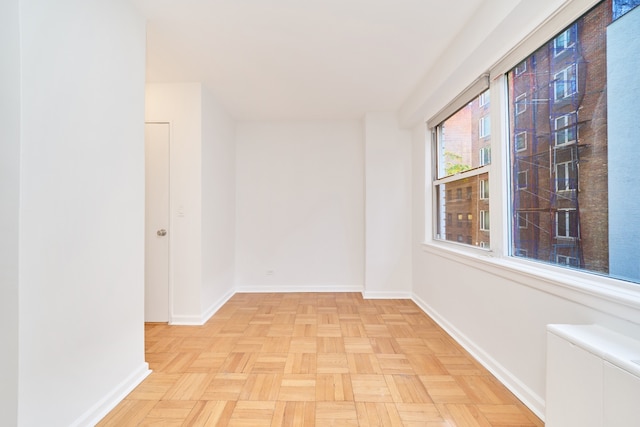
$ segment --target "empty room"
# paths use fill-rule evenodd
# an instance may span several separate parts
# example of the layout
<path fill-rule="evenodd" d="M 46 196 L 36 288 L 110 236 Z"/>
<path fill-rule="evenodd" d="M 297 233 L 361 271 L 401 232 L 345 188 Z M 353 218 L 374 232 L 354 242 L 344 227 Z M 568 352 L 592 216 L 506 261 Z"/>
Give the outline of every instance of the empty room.
<path fill-rule="evenodd" d="M 427 0 L 94 0 L 6 0 L 0 6 L 0 75 L 1 313 L 0 425 L 13 426 L 227 425 L 232 426 L 467 426 L 634 427 L 640 424 L 640 230 L 635 217 L 640 205 L 639 143 L 635 96 L 640 96 L 640 0 L 461 0 L 455 3 Z"/>

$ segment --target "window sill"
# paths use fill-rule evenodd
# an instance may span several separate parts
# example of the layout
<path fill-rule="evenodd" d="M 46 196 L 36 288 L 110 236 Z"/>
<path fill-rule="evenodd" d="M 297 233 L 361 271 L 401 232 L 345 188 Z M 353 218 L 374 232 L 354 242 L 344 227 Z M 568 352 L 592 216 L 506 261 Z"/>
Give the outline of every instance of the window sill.
<path fill-rule="evenodd" d="M 434 241 L 422 243 L 422 248 L 424 252 L 451 260 L 534 289 L 562 298 L 635 323 L 640 325 L 640 285 L 629 282 L 544 264 L 533 261 L 520 260 L 510 257 L 498 257 L 490 250 Z"/>

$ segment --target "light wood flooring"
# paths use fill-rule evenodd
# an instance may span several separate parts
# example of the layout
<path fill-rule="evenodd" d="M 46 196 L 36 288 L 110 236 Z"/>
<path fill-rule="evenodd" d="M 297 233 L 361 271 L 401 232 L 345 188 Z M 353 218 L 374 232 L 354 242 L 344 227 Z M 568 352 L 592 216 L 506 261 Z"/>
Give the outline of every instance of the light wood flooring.
<path fill-rule="evenodd" d="M 284 294 L 236 294 L 203 326 L 170 326 L 163 324 L 146 324 L 146 356 L 153 373 L 104 418 L 98 426 L 293 426 L 449 426 L 544 426 L 542 422 L 410 300 L 364 300 L 360 293 L 288 293 Z"/>

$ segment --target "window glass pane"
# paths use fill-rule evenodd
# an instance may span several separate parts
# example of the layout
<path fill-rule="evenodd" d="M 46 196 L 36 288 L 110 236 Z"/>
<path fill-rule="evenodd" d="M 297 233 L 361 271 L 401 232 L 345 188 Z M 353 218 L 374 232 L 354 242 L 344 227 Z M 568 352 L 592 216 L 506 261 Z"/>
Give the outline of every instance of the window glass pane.
<path fill-rule="evenodd" d="M 629 53 L 631 41 L 637 37 L 640 9 L 628 13 L 616 22 L 615 31 L 610 31 L 614 12 L 621 2 L 613 0 L 600 3 L 508 72 L 511 182 L 511 255 L 640 282 L 637 258 L 626 255 L 630 248 L 629 237 L 640 235 L 637 223 L 632 217 L 640 205 L 632 208 L 629 201 L 639 199 L 638 188 L 627 188 L 627 194 L 614 197 L 609 192 L 625 187 L 624 180 L 638 182 L 637 177 L 623 163 L 637 145 L 630 133 L 608 127 L 612 122 L 633 125 L 638 119 L 631 101 L 640 96 L 640 84 L 628 80 L 615 84 L 607 81 L 607 71 L 615 68 L 636 79 L 640 47 Z M 620 87 L 618 96 L 613 96 L 614 87 Z M 635 13 L 638 18 L 624 22 Z M 636 96 L 623 96 L 633 90 Z"/>
<path fill-rule="evenodd" d="M 447 198 L 439 201 L 438 239 L 454 241 L 481 247 L 489 247 L 490 242 L 489 227 L 490 220 L 489 213 L 488 173 L 482 174 L 473 176 L 437 186 L 438 194 L 446 194 L 450 191 L 454 194 L 460 194 L 462 197 Z"/>
<path fill-rule="evenodd" d="M 489 225 L 489 173 L 477 169 L 491 163 L 490 135 L 491 131 L 490 118 L 490 96 L 488 90 L 480 94 L 436 127 L 437 149 L 436 168 L 438 172 L 435 184 L 437 199 L 436 211 L 437 223 L 436 238 L 449 241 L 486 248 L 490 246 Z M 439 184 L 439 180 L 446 181 Z"/>
<path fill-rule="evenodd" d="M 489 112 L 490 108 L 488 91 L 486 91 L 439 125 L 437 134 L 438 144 L 438 153 L 437 172 L 438 178 L 452 175 L 479 167 L 490 163 L 490 137 L 491 129 Z"/>

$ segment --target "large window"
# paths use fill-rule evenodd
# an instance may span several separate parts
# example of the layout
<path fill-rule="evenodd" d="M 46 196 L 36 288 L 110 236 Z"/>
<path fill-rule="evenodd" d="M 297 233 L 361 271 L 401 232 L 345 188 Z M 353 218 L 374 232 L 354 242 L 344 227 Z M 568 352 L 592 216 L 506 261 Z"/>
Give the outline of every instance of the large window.
<path fill-rule="evenodd" d="M 490 118 L 489 91 L 483 91 L 477 96 L 471 99 L 458 110 L 436 126 L 436 134 L 437 146 L 435 188 L 437 200 L 437 239 L 448 240 L 463 244 L 488 248 L 490 240 L 489 231 L 489 181 L 488 166 L 491 162 L 490 149 Z M 444 197 L 450 194 L 457 194 L 456 198 Z M 452 215 L 458 221 L 451 221 Z"/>
<path fill-rule="evenodd" d="M 510 157 L 512 189 L 510 209 L 517 221 L 513 221 L 511 233 L 511 254 L 557 265 L 628 278 L 628 272 L 636 268 L 614 259 L 609 246 L 614 245 L 611 232 L 614 227 L 638 227 L 629 223 L 611 224 L 612 200 L 607 193 L 612 184 L 611 176 L 624 168 L 612 161 L 608 154 L 611 148 L 608 127 L 611 111 L 609 103 L 613 98 L 607 80 L 607 52 L 614 46 L 615 40 L 608 40 L 607 26 L 612 22 L 611 2 L 602 2 L 538 49 L 522 62 L 529 64 L 527 79 L 522 77 L 517 66 L 507 74 L 509 98 Z M 530 115 L 520 115 L 520 95 L 523 91 L 539 101 Z M 625 110 L 635 110 L 633 104 L 620 108 L 616 114 L 626 115 Z M 615 67 L 634 67 L 622 58 Z M 524 150 L 521 134 L 527 131 L 528 141 Z M 611 270 L 612 261 L 620 266 L 620 273 Z M 531 227 L 522 229 L 523 221 L 528 212 L 527 222 Z M 632 142 L 620 140 L 621 149 Z M 520 191 L 526 178 L 527 191 Z M 616 199 L 615 204 L 627 203 Z M 636 275 L 633 280 L 640 281 Z"/>
<path fill-rule="evenodd" d="M 467 102 L 444 110 L 428 122 L 433 134 L 436 173 L 434 177 L 435 239 L 468 242 L 480 248 L 490 248 L 489 229 L 500 242 L 503 236 L 509 243 L 505 249 L 497 244 L 495 256 L 516 257 L 558 267 L 570 268 L 640 283 L 637 253 L 640 229 L 635 217 L 640 209 L 640 175 L 637 171 L 639 121 L 635 104 L 640 95 L 640 82 L 637 71 L 640 66 L 640 45 L 636 41 L 640 24 L 640 9 L 619 0 L 605 0 L 562 29 L 551 34 L 546 27 L 511 53 L 491 70 L 490 83 L 472 93 L 468 88 L 451 102 Z M 530 53 L 518 54 L 543 32 L 548 40 Z M 447 221 L 449 213 L 470 212 L 466 221 Z M 465 199 L 444 196 L 468 187 Z M 487 87 L 492 85 L 493 112 L 489 111 Z M 492 190 L 498 197 L 489 198 L 490 170 Z M 491 131 L 491 118 L 496 126 Z"/>

